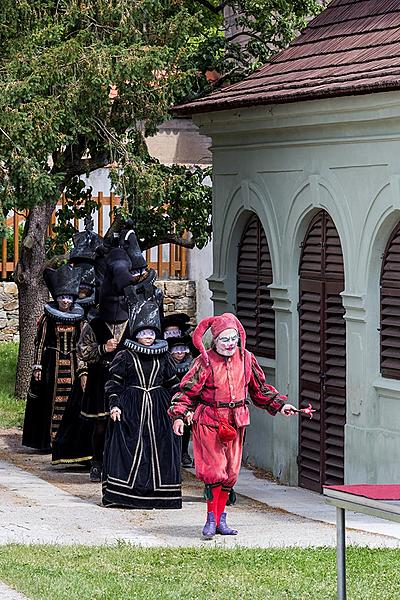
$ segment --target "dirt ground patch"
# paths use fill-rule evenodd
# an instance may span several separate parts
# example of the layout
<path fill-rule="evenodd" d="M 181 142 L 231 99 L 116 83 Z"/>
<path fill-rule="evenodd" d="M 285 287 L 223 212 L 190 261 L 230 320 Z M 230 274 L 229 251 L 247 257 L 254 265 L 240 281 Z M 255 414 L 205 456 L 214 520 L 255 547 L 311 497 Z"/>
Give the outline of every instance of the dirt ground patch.
<path fill-rule="evenodd" d="M 61 489 L 93 504 L 101 505 L 101 485 L 89 482 L 89 467 L 78 464 L 72 465 L 59 465 L 55 466 L 51 464 L 51 455 L 38 453 L 37 451 L 22 446 L 22 430 L 18 428 L 0 430 L 0 459 L 11 463 L 37 476 Z M 203 503 L 203 484 L 197 480 L 192 472 L 182 468 L 182 489 L 184 501 L 189 502 Z M 242 507 L 264 512 L 278 512 L 262 503 L 238 495 L 238 503 Z"/>
<path fill-rule="evenodd" d="M 43 454 L 31 449 L 21 446 L 22 431 L 17 428 L 0 430 L 0 459 L 11 463 L 37 476 L 61 489 L 92 503 L 101 504 L 101 485 L 89 482 L 89 467 L 77 464 L 69 465 L 51 465 L 51 454 Z M 191 496 L 191 501 L 202 498 L 202 484 L 196 480 L 192 474 L 183 469 L 182 476 L 185 496 Z"/>

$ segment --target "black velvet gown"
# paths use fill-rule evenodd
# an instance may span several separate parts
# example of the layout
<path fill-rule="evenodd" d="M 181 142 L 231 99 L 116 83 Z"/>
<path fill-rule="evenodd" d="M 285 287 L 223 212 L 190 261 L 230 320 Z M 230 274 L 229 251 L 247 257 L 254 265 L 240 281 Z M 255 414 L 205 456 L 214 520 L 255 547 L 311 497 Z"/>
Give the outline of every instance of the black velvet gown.
<path fill-rule="evenodd" d="M 179 382 L 176 376 L 174 361 L 164 349 L 158 353 L 157 346 L 163 343 L 156 341 L 154 347 L 146 347 L 129 340 L 131 347 L 120 351 L 115 358 L 110 368 L 110 379 L 106 385 L 106 395 L 109 401 L 110 408 L 117 406 L 122 410 L 121 421 L 112 422 L 108 429 L 103 462 L 103 505 L 147 509 L 157 508 L 168 509 L 178 509 L 182 507 L 180 466 L 181 450 L 181 439 L 173 433 L 170 419 L 167 414 L 172 395 L 177 391 Z"/>
<path fill-rule="evenodd" d="M 66 313 L 59 311 L 54 303 L 50 303 L 45 306 L 45 312 L 39 322 L 35 345 L 35 351 L 34 364 L 42 367 L 42 376 L 41 381 L 37 381 L 32 377 L 27 399 L 23 432 L 22 445 L 41 450 L 50 450 L 57 434 L 67 406 L 75 379 L 77 368 L 76 346 L 80 333 L 83 310 L 79 307 L 74 307 L 70 312 Z"/>

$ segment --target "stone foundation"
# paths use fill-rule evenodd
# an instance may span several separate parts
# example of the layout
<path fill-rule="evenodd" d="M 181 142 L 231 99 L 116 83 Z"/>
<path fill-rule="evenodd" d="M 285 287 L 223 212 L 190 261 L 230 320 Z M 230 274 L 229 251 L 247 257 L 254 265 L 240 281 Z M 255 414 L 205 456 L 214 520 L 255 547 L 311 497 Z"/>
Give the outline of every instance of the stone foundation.
<path fill-rule="evenodd" d="M 12 282 L 0 282 L 0 341 L 19 341 L 18 322 L 18 292 L 16 284 Z"/>
<path fill-rule="evenodd" d="M 195 323 L 196 309 L 196 287 L 194 281 L 184 280 L 161 280 L 156 282 L 156 285 L 163 291 L 164 297 L 164 314 L 166 315 L 178 312 L 183 312 L 189 315 L 193 324 Z"/>
<path fill-rule="evenodd" d="M 192 323 L 195 324 L 196 306 L 196 289 L 194 281 L 184 280 L 160 280 L 155 283 L 164 292 L 164 314 L 166 315 L 178 312 L 186 312 L 191 318 Z M 12 282 L 0 282 L 0 341 L 19 341 L 18 316 L 18 292 L 16 284 Z"/>

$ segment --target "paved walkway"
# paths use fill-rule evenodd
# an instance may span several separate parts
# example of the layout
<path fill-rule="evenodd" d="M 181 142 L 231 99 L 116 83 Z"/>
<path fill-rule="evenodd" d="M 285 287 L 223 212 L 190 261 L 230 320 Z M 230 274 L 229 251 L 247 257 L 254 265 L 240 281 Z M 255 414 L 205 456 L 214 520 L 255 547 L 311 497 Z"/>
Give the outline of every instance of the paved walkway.
<path fill-rule="evenodd" d="M 242 472 L 236 491 L 258 497 L 257 502 L 241 496 L 237 504 L 229 509 L 229 522 L 239 529 L 240 534 L 235 537 L 218 536 L 211 543 L 201 539 L 201 525 L 204 519 L 204 504 L 201 487 L 194 481 L 184 485 L 184 505 L 182 510 L 165 511 L 106 509 L 100 505 L 100 486 L 98 486 L 98 496 L 92 501 L 83 500 L 7 462 L 0 461 L 0 545 L 10 542 L 29 543 L 77 544 L 91 545 L 112 544 L 122 540 L 144 546 L 194 546 L 215 545 L 221 547 L 231 547 L 237 545 L 252 547 L 319 546 L 335 546 L 335 527 L 330 523 L 310 519 L 317 505 L 322 510 L 320 496 L 299 490 L 300 496 L 291 493 L 292 488 L 285 488 L 254 477 L 248 470 Z M 352 530 L 348 534 L 348 542 L 371 547 L 400 547 L 400 536 L 398 532 L 386 531 L 386 535 Z M 308 509 L 309 517 L 285 512 L 296 506 L 297 511 Z M 300 506 L 299 498 L 303 498 L 305 504 Z"/>
<path fill-rule="evenodd" d="M 255 477 L 252 471 L 242 468 L 240 474 L 238 483 L 235 487 L 237 492 L 247 497 L 267 504 L 272 508 L 284 510 L 294 515 L 298 515 L 313 521 L 317 520 L 325 523 L 336 524 L 336 509 L 326 504 L 322 495 L 297 487 L 289 487 L 277 484 L 267 480 Z M 346 528 L 395 537 L 400 540 L 400 524 L 376 518 L 363 514 L 346 511 Z"/>
<path fill-rule="evenodd" d="M 0 582 L 0 596 L 1 600 L 27 600 L 26 596 L 25 596 L 11 588 Z"/>

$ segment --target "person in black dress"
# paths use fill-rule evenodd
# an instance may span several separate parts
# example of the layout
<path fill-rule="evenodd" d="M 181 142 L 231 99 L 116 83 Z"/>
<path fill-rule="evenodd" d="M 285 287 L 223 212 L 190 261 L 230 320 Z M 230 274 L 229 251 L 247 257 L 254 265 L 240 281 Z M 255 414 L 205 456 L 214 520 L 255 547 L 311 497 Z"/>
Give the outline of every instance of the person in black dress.
<path fill-rule="evenodd" d="M 93 420 L 81 418 L 82 399 L 87 383 L 87 364 L 78 359 L 77 375 L 61 422 L 56 436 L 52 445 L 52 465 L 62 464 L 81 463 L 87 464 L 92 457 Z M 75 270 L 79 270 L 81 274 L 78 296 L 75 303 L 84 309 L 84 319 L 81 326 L 89 319 L 88 315 L 93 308 L 95 300 L 95 281 L 94 262 L 97 248 L 102 244 L 102 238 L 93 231 L 93 221 L 90 217 L 85 219 L 85 230 L 74 235 L 69 263 Z"/>
<path fill-rule="evenodd" d="M 193 357 L 191 351 L 191 339 L 189 335 L 185 335 L 181 337 L 169 337 L 167 340 L 169 348 L 169 351 L 175 363 L 176 370 L 178 379 L 181 381 L 183 377 L 189 370 L 193 360 Z M 193 461 L 189 453 L 189 446 L 191 431 L 191 425 L 185 424 L 182 439 L 182 448 L 181 463 L 183 467 L 193 467 Z"/>
<path fill-rule="evenodd" d="M 117 354 L 110 367 L 110 378 L 106 385 L 106 396 L 110 407 L 111 425 L 108 431 L 104 454 L 103 477 L 103 505 L 108 506 L 116 506 L 141 509 L 178 509 L 182 507 L 180 466 L 181 450 L 180 440 L 174 436 L 167 413 L 172 396 L 178 388 L 179 381 L 176 375 L 175 363 L 168 351 L 168 343 L 164 340 L 156 339 L 156 334 L 160 335 L 159 329 L 150 322 L 135 330 L 131 339 L 125 341 L 125 348 Z"/>
<path fill-rule="evenodd" d="M 109 367 L 114 357 L 122 347 L 129 334 L 128 319 L 136 310 L 139 300 L 143 305 L 150 299 L 155 297 L 155 272 L 148 268 L 132 229 L 124 229 L 120 234 L 114 235 L 105 244 L 101 259 L 101 281 L 99 293 L 99 310 L 84 327 L 78 346 L 78 357 L 87 364 L 87 382 L 82 404 L 81 416 L 94 422 L 93 441 L 93 456 L 90 474 L 90 481 L 101 482 L 104 445 L 109 416 L 109 412 L 103 387 L 109 378 Z M 162 292 L 161 298 L 157 296 L 158 308 L 162 303 Z"/>
<path fill-rule="evenodd" d="M 47 286 L 55 300 L 47 303 L 44 308 L 44 313 L 39 321 L 35 344 L 35 354 L 31 380 L 27 398 L 22 442 L 24 446 L 50 452 L 66 409 L 78 368 L 76 350 L 84 314 L 83 309 L 74 302 L 78 295 L 80 276 L 80 272 L 75 270 L 68 264 L 56 270 L 47 269 L 44 275 Z"/>

